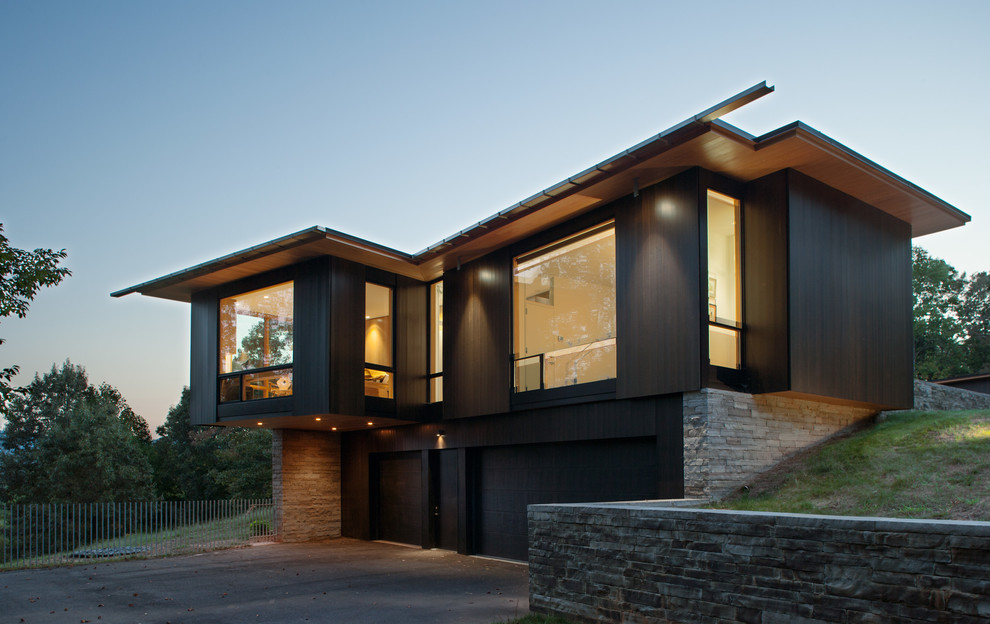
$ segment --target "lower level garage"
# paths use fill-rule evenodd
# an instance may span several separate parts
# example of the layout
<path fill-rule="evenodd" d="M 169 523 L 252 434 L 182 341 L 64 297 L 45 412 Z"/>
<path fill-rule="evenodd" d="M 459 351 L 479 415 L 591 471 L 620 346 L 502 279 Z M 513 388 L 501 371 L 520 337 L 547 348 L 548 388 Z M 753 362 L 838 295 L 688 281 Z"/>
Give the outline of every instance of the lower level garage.
<path fill-rule="evenodd" d="M 465 517 L 464 537 L 469 551 L 479 554 L 525 561 L 527 548 L 527 505 L 540 503 L 593 502 L 654 498 L 658 495 L 656 446 L 653 437 L 622 440 L 521 445 L 465 450 L 466 487 L 461 489 L 458 471 L 458 450 L 422 451 L 376 454 L 373 459 L 375 522 L 377 539 L 430 547 L 456 549 L 459 517 Z"/>
<path fill-rule="evenodd" d="M 651 438 L 644 439 L 528 445 L 488 448 L 479 451 L 476 468 L 477 480 L 477 503 L 475 519 L 475 551 L 480 554 L 524 561 L 527 556 L 527 528 L 526 505 L 542 503 L 594 502 L 657 498 L 657 457 L 655 440 Z"/>

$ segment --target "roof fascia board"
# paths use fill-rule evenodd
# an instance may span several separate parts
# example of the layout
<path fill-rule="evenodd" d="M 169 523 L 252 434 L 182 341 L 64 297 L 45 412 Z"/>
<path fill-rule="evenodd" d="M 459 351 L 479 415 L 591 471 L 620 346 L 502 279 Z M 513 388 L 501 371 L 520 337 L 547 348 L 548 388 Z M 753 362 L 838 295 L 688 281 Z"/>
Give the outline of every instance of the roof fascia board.
<path fill-rule="evenodd" d="M 846 146 L 802 122 L 796 121 L 756 138 L 756 150 L 760 149 L 791 137 L 810 143 L 849 165 L 857 168 L 880 182 L 894 185 L 904 192 L 919 197 L 958 221 L 962 224 L 971 221 L 971 216 L 934 195 Z"/>
<path fill-rule="evenodd" d="M 174 273 L 111 293 L 111 297 L 121 297 L 129 294 L 161 289 L 236 265 L 321 241 L 332 241 L 386 258 L 411 263 L 412 257 L 408 254 L 331 229 L 319 226 L 312 227 L 214 259 Z"/>
<path fill-rule="evenodd" d="M 767 86 L 765 80 L 743 91 L 621 152 L 600 162 L 595 165 L 512 206 L 498 213 L 496 217 L 506 215 L 517 215 L 522 211 L 534 208 L 547 199 L 556 199 L 600 181 L 605 178 L 625 170 L 641 161 L 647 155 L 643 152 L 659 152 L 675 142 L 673 135 L 693 126 L 703 127 L 722 116 L 774 91 L 774 86 Z M 480 225 L 486 223 L 492 219 L 486 219 L 432 245 L 412 255 L 418 259 L 423 259 L 442 246 L 447 246 L 455 240 L 467 236 Z"/>

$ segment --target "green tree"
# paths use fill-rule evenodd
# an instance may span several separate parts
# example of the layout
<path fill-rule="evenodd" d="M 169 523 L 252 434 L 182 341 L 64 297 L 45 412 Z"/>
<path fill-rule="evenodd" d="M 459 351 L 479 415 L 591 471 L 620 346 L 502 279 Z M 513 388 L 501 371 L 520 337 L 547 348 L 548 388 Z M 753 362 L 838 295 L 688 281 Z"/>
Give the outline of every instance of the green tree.
<path fill-rule="evenodd" d="M 964 342 L 966 335 L 965 327 L 960 315 L 966 278 L 945 261 L 931 256 L 922 248 L 915 246 L 912 250 L 913 260 L 912 281 L 914 297 L 913 314 L 913 327 L 916 377 L 929 380 L 954 376 L 968 372 Z"/>
<path fill-rule="evenodd" d="M 131 410 L 117 390 L 107 384 L 96 387 L 90 384 L 83 368 L 66 361 L 61 368 L 54 367 L 43 377 L 36 375 L 32 383 L 16 392 L 8 403 L 7 421 L 2 442 L 4 452 L 0 454 L 0 498 L 14 502 L 91 502 L 147 499 L 151 494 L 151 466 L 148 460 L 148 428 L 146 423 Z"/>
<path fill-rule="evenodd" d="M 15 315 L 21 319 L 26 316 L 30 303 L 42 287 L 56 285 L 71 274 L 68 268 L 58 266 L 67 256 L 66 250 L 55 251 L 48 249 L 37 249 L 31 252 L 12 247 L 3 232 L 3 225 L 0 223 L 0 319 Z M 18 374 L 19 367 L 15 365 L 0 370 L 0 404 L 9 398 L 11 380 Z M 5 341 L 0 337 L 0 345 Z"/>
<path fill-rule="evenodd" d="M 973 374 L 990 372 L 990 272 L 980 272 L 972 275 L 967 281 L 960 310 L 961 319 L 965 326 L 966 338 L 964 343 L 967 351 L 968 372 Z"/>
<path fill-rule="evenodd" d="M 184 387 L 179 403 L 171 408 L 164 424 L 155 431 L 160 437 L 153 443 L 152 459 L 156 494 L 166 500 L 202 500 L 236 498 L 267 498 L 271 496 L 271 431 L 265 430 L 219 427 L 206 428 L 192 426 L 190 416 L 190 390 Z"/>

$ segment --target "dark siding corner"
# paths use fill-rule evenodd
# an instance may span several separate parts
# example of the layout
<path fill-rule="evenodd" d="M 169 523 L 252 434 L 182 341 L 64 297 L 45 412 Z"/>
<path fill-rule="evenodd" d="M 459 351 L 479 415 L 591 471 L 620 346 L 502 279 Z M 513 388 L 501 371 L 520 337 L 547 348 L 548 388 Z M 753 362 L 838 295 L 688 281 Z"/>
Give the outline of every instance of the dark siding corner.
<path fill-rule="evenodd" d="M 700 388 L 701 340 L 699 221 L 699 170 L 693 169 L 640 191 L 640 198 L 619 205 L 616 210 L 617 282 L 617 398 L 629 398 L 696 390 Z"/>
<path fill-rule="evenodd" d="M 294 406 L 293 413 L 297 415 L 320 414 L 327 413 L 329 408 L 329 386 L 330 330 L 328 319 L 330 280 L 330 257 L 324 257 L 299 265 L 295 279 L 294 296 Z"/>
<path fill-rule="evenodd" d="M 748 183 L 743 205 L 744 328 L 743 345 L 744 366 L 750 374 L 756 393 L 777 392 L 789 389 L 788 333 L 787 242 L 787 182 L 786 171 L 779 171 Z"/>
<path fill-rule="evenodd" d="M 217 355 L 218 343 L 218 302 L 217 293 L 213 288 L 193 294 L 191 302 L 191 346 L 190 379 L 191 399 L 190 408 L 192 425 L 211 425 L 217 422 L 217 385 L 218 363 Z"/>
<path fill-rule="evenodd" d="M 891 407 L 911 408 L 913 375 L 910 225 L 801 173 L 789 169 L 790 321 L 791 390 Z"/>
<path fill-rule="evenodd" d="M 444 363 L 458 363 L 454 366 L 448 364 L 444 373 L 444 413 L 446 418 L 456 418 L 509 411 L 509 397 L 511 389 L 510 355 L 511 349 L 512 298 L 509 259 L 504 253 L 494 253 L 444 274 Z"/>
<path fill-rule="evenodd" d="M 365 266 L 334 257 L 331 261 L 330 292 L 330 354 L 329 377 L 326 381 L 329 387 L 330 413 L 363 416 L 365 407 L 363 382 L 364 342 Z"/>

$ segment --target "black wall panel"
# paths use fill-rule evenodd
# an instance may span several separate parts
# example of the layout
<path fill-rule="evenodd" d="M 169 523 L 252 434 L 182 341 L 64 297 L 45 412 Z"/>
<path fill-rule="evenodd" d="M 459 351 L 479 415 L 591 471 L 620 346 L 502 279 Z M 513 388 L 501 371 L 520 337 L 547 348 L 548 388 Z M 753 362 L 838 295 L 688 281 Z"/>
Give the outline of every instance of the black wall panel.
<path fill-rule="evenodd" d="M 627 398 L 697 390 L 701 387 L 701 304 L 699 298 L 701 279 L 699 237 L 700 182 L 698 169 L 693 169 L 640 191 L 640 197 L 616 208 L 617 245 L 617 397 Z"/>
<path fill-rule="evenodd" d="M 511 307 L 511 259 L 499 251 L 444 274 L 444 394 L 444 418 L 457 418 L 504 412 L 509 410 L 511 333 L 512 316 Z"/>
<path fill-rule="evenodd" d="M 744 334 L 744 365 L 750 374 L 756 392 L 779 392 L 790 388 L 788 337 L 788 298 L 787 171 L 778 171 L 748 184 L 743 206 Z"/>
<path fill-rule="evenodd" d="M 365 293 L 365 266 L 338 258 L 331 258 L 329 315 L 330 331 L 330 355 L 328 384 L 329 390 L 329 412 L 334 413 L 359 416 L 364 414 L 364 388 L 363 384 Z"/>
<path fill-rule="evenodd" d="M 791 387 L 793 391 L 894 407 L 911 407 L 913 402 L 912 305 L 910 225 L 796 171 L 788 170 L 790 286 L 789 300 Z"/>
<path fill-rule="evenodd" d="M 428 288 L 425 283 L 401 276 L 396 276 L 396 359 L 395 389 L 397 417 L 401 419 L 418 420 L 422 417 L 428 398 L 427 371 L 428 363 Z"/>
<path fill-rule="evenodd" d="M 321 414 L 329 412 L 330 388 L 327 382 L 330 376 L 330 328 L 329 324 L 330 258 L 320 258 L 298 266 L 294 286 L 294 343 L 293 394 L 295 415 Z"/>
<path fill-rule="evenodd" d="M 218 331 L 218 315 L 219 311 L 217 293 L 215 288 L 193 294 L 191 300 L 191 322 L 190 403 L 191 421 L 193 425 L 206 425 L 215 424 L 217 417 Z"/>

